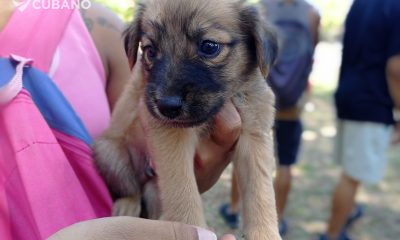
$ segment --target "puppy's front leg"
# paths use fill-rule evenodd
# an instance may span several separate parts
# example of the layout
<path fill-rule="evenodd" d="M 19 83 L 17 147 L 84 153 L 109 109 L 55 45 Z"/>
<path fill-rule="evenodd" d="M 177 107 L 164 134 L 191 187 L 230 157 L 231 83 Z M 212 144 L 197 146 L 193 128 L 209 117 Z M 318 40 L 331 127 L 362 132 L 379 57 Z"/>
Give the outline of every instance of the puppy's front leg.
<path fill-rule="evenodd" d="M 130 154 L 129 149 L 130 139 L 127 137 L 134 134 L 135 129 L 139 126 L 137 115 L 139 101 L 143 92 L 144 80 L 141 74 L 134 72 L 131 77 L 115 107 L 112 117 L 110 127 L 93 143 L 93 148 L 96 166 L 102 175 L 114 197 L 131 197 L 117 202 L 113 210 L 113 214 L 124 215 L 129 215 L 133 214 L 137 217 L 140 212 L 140 188 Z"/>
<path fill-rule="evenodd" d="M 195 147 L 198 140 L 195 129 L 179 128 L 171 128 L 155 123 L 150 130 L 151 134 L 148 139 L 152 158 L 156 164 L 156 170 L 158 178 L 158 182 L 160 193 L 162 212 L 161 218 L 165 220 L 181 222 L 199 226 L 206 227 L 201 200 L 195 178 L 193 166 L 194 162 Z"/>
<path fill-rule="evenodd" d="M 272 176 L 272 171 L 274 162 L 272 154 L 273 152 L 271 140 L 265 135 L 253 133 L 245 134 L 241 136 L 237 144 L 233 160 L 238 173 L 238 180 L 243 198 L 243 231 L 245 240 L 270 240 L 281 239 L 278 232 L 276 207 Z"/>
<path fill-rule="evenodd" d="M 265 83 L 264 79 L 260 78 L 261 80 L 251 87 L 248 94 L 244 97 L 233 99 L 238 109 L 242 119 L 242 133 L 239 139 L 233 155 L 233 161 L 238 174 L 238 180 L 242 196 L 243 210 L 243 229 L 246 240 L 272 240 L 281 239 L 279 234 L 278 227 L 276 207 L 272 173 L 275 168 L 273 141 L 270 135 L 274 117 L 274 97 L 272 92 Z"/>

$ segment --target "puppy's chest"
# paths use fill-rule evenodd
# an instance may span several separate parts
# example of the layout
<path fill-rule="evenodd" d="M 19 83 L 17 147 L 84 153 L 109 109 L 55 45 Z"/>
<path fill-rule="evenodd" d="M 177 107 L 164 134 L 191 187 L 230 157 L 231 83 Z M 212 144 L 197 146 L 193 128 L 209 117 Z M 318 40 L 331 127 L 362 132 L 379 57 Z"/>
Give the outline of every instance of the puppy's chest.
<path fill-rule="evenodd" d="M 248 101 L 247 97 L 247 93 L 242 91 L 243 92 L 237 92 L 231 99 L 236 108 L 238 108 L 238 110 L 242 109 L 246 104 L 247 100 Z"/>

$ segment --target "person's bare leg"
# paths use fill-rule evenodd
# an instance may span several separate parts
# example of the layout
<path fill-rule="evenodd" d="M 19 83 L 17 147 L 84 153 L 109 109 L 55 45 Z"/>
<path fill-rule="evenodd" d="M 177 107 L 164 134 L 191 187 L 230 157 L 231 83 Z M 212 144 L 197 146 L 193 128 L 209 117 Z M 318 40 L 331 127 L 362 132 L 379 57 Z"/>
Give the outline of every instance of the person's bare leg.
<path fill-rule="evenodd" d="M 331 214 L 327 229 L 327 234 L 330 238 L 334 239 L 338 237 L 344 226 L 346 221 L 352 210 L 354 206 L 355 202 L 356 193 L 359 186 L 359 182 L 355 180 L 343 173 L 333 195 L 332 200 Z"/>
<path fill-rule="evenodd" d="M 234 167 L 232 172 L 231 189 L 231 199 L 229 211 L 232 213 L 239 213 L 240 194 L 239 191 L 237 180 L 237 176 L 235 168 Z"/>
<path fill-rule="evenodd" d="M 291 190 L 291 183 L 292 179 L 291 168 L 290 166 L 279 166 L 277 170 L 274 186 L 275 184 L 276 202 L 277 208 L 278 218 L 281 219 L 285 209 L 287 202 L 290 190 Z"/>
<path fill-rule="evenodd" d="M 237 171 L 235 167 L 233 165 L 231 179 L 230 198 L 228 203 L 225 203 L 220 206 L 220 214 L 223 218 L 226 224 L 233 229 L 235 229 L 239 227 L 239 214 L 241 210 L 241 197 L 237 175 Z"/>

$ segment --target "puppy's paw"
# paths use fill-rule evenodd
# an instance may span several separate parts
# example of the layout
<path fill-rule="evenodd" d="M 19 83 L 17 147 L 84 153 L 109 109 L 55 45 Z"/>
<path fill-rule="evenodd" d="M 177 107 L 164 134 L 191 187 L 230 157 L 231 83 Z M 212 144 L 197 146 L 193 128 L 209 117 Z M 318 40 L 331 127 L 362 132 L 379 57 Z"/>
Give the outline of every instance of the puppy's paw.
<path fill-rule="evenodd" d="M 126 197 L 128 198 L 123 198 L 116 200 L 116 201 L 113 206 L 112 213 L 113 216 L 126 216 L 139 217 L 141 212 L 141 202 L 140 198 Z"/>
<path fill-rule="evenodd" d="M 249 231 L 248 234 L 244 234 L 243 237 L 243 239 L 248 240 L 282 240 L 281 236 L 280 236 L 278 231 L 273 231 L 269 230 L 261 231 L 258 229 L 257 230 Z"/>
<path fill-rule="evenodd" d="M 99 172 L 103 177 L 108 186 L 109 189 L 114 197 L 129 196 L 136 196 L 140 191 L 140 184 L 138 179 L 127 148 L 123 139 L 115 139 L 104 137 L 100 137 L 93 145 L 93 149 L 95 164 Z"/>
<path fill-rule="evenodd" d="M 104 168 L 108 169 L 109 166 L 114 164 L 115 161 L 125 161 L 129 159 L 129 156 L 126 147 L 124 143 L 124 139 L 115 138 L 111 138 L 104 136 L 102 136 L 95 141 L 92 147 L 95 161 L 96 165 L 100 168 Z"/>

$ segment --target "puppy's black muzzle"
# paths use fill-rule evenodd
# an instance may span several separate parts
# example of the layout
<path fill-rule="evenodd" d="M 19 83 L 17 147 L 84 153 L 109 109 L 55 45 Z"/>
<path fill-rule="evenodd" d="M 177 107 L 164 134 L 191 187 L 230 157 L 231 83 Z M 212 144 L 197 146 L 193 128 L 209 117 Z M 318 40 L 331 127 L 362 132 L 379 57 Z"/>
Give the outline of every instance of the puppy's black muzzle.
<path fill-rule="evenodd" d="M 172 96 L 169 96 L 165 97 L 161 98 L 163 99 L 158 100 L 156 104 L 158 109 L 161 114 L 170 119 L 174 119 L 178 117 L 182 114 L 182 110 L 183 106 L 182 100 L 180 97 Z"/>
<path fill-rule="evenodd" d="M 189 127 L 201 124 L 212 118 L 221 108 L 225 100 L 224 96 L 225 88 L 219 68 L 213 68 L 198 60 L 185 60 L 174 62 L 169 61 L 168 58 L 164 57 L 154 62 L 153 69 L 150 69 L 150 75 L 146 91 L 146 103 L 150 112 L 156 118 L 180 127 Z"/>

